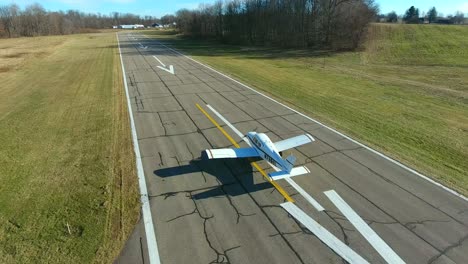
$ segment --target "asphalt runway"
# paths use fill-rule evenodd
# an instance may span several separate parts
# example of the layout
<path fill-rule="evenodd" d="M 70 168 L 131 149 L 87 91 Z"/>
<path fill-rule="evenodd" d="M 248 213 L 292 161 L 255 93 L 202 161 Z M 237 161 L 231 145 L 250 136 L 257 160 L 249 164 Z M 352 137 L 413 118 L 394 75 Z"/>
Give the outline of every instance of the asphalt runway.
<path fill-rule="evenodd" d="M 294 182 L 326 209 L 320 212 L 289 182 L 282 180 L 276 181 L 302 211 L 369 263 L 387 263 L 381 254 L 365 238 L 325 192 L 333 189 L 401 259 L 408 263 L 468 263 L 468 203 L 463 197 L 459 197 L 319 124 L 172 50 L 158 42 L 133 32 L 123 32 L 118 35 L 147 189 L 151 216 L 158 247 L 148 248 L 144 218 L 139 222 L 116 263 L 150 263 L 149 255 L 157 253 L 160 263 L 344 263 L 342 256 L 333 250 L 280 205 L 288 200 L 253 167 L 248 160 L 200 160 L 201 150 L 234 146 L 196 105 L 197 103 L 243 147 L 248 147 L 207 105 L 211 106 L 244 134 L 250 131 L 265 132 L 273 142 L 306 133 L 311 134 L 317 141 L 289 151 L 298 158 L 297 165 L 306 165 L 312 173 L 292 178 Z M 258 165 L 268 172 L 273 171 L 265 161 L 258 161 Z M 169 64 L 174 67 L 172 75 Z"/>

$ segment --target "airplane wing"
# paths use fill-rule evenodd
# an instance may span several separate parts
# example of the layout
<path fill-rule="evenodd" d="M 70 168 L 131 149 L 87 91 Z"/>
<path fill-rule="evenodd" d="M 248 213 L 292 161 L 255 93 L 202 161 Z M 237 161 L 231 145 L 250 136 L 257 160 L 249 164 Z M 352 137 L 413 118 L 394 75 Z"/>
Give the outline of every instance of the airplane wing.
<path fill-rule="evenodd" d="M 302 135 L 294 137 L 279 141 L 275 143 L 274 144 L 278 151 L 280 152 L 289 149 L 297 147 L 311 142 L 316 140 L 310 135 L 308 134 L 304 134 L 306 135 Z"/>
<path fill-rule="evenodd" d="M 253 148 L 228 148 L 224 149 L 209 149 L 205 150 L 206 157 L 209 159 L 213 159 L 232 158 L 240 158 L 257 157 L 259 156 L 258 152 Z"/>

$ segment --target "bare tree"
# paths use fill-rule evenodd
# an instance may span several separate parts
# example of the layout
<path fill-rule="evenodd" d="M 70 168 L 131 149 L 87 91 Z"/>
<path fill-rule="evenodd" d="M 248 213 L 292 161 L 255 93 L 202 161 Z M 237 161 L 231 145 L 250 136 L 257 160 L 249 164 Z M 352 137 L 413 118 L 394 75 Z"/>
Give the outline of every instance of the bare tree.
<path fill-rule="evenodd" d="M 356 47 L 369 22 L 373 20 L 378 8 L 372 0 L 233 0 L 222 2 L 218 1 L 213 5 L 201 5 L 195 10 L 181 9 L 176 14 L 178 27 L 184 34 L 203 37 L 213 37 L 229 43 L 242 43 L 258 45 L 272 45 L 292 47 L 327 46 L 341 48 L 349 48 Z M 345 44 L 346 47 L 338 47 Z"/>
<path fill-rule="evenodd" d="M 16 4 L 13 4 L 5 6 L 0 6 L 0 20 L 2 24 L 4 29 L 10 38 L 14 35 L 15 31 L 15 21 L 18 15 L 18 12 L 19 8 Z"/>
<path fill-rule="evenodd" d="M 74 10 L 69 10 L 66 12 L 48 12 L 39 4 L 33 4 L 26 6 L 23 11 L 15 4 L 0 6 L 0 28 L 3 28 L 7 37 L 30 36 L 67 34 L 87 32 L 91 29 L 109 28 L 114 25 L 125 24 L 143 24 L 148 26 L 157 21 L 157 18 L 150 16 L 141 17 L 134 14 L 125 14 L 114 12 L 108 16 L 100 14 L 88 14 Z M 174 15 L 171 20 L 175 20 Z"/>

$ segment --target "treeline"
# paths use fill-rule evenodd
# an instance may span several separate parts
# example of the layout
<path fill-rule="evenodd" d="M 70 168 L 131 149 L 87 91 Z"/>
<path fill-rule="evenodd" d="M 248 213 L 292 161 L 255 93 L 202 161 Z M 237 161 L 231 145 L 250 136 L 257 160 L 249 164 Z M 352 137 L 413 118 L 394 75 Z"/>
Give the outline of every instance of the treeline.
<path fill-rule="evenodd" d="M 148 16 L 142 17 L 132 14 L 113 13 L 108 16 L 99 14 L 88 14 L 74 10 L 70 10 L 65 12 L 51 12 L 47 11 L 39 4 L 35 4 L 29 5 L 22 9 L 16 4 L 0 6 L 0 37 L 11 37 L 70 34 L 76 33 L 87 32 L 93 29 L 112 28 L 113 25 L 128 24 L 139 24 L 150 25 L 158 20 L 154 17 Z"/>
<path fill-rule="evenodd" d="M 185 34 L 198 37 L 215 38 L 227 43 L 257 45 L 268 45 L 286 47 L 329 47 L 335 49 L 353 49 L 357 47 L 365 33 L 367 25 L 375 19 L 378 9 L 373 0 L 232 0 L 228 1 L 219 1 L 210 5 L 202 5 L 196 10 L 183 9 L 176 12 L 177 27 Z"/>
<path fill-rule="evenodd" d="M 380 22 L 394 23 L 403 22 L 409 24 L 427 24 L 431 23 L 446 24 L 465 24 L 465 17 L 463 12 L 458 11 L 453 15 L 450 14 L 445 17 L 440 13 L 439 13 L 435 7 L 430 8 L 426 14 L 424 11 L 420 12 L 419 8 L 412 6 L 402 15 L 398 15 L 395 11 L 392 11 L 387 14 L 380 14 L 377 21 Z"/>

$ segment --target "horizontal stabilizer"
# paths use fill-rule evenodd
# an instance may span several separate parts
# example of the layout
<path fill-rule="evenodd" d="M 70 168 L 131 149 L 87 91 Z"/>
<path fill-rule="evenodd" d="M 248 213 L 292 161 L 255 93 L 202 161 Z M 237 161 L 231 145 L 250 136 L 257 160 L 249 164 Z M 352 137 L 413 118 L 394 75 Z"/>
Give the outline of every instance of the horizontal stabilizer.
<path fill-rule="evenodd" d="M 310 171 L 307 167 L 303 166 L 299 167 L 296 167 L 292 169 L 290 173 L 288 173 L 285 171 L 281 171 L 270 173 L 269 174 L 270 178 L 275 181 L 281 179 L 297 176 L 309 173 Z"/>
<path fill-rule="evenodd" d="M 316 140 L 309 134 L 303 134 L 305 135 L 301 135 L 283 140 L 274 143 L 275 146 L 279 153 L 280 152 L 289 149 L 297 147 L 311 142 Z"/>
<path fill-rule="evenodd" d="M 212 159 L 236 158 L 238 158 L 258 157 L 259 156 L 258 152 L 253 148 L 228 148 L 224 149 L 206 149 L 202 155 L 203 158 Z"/>

